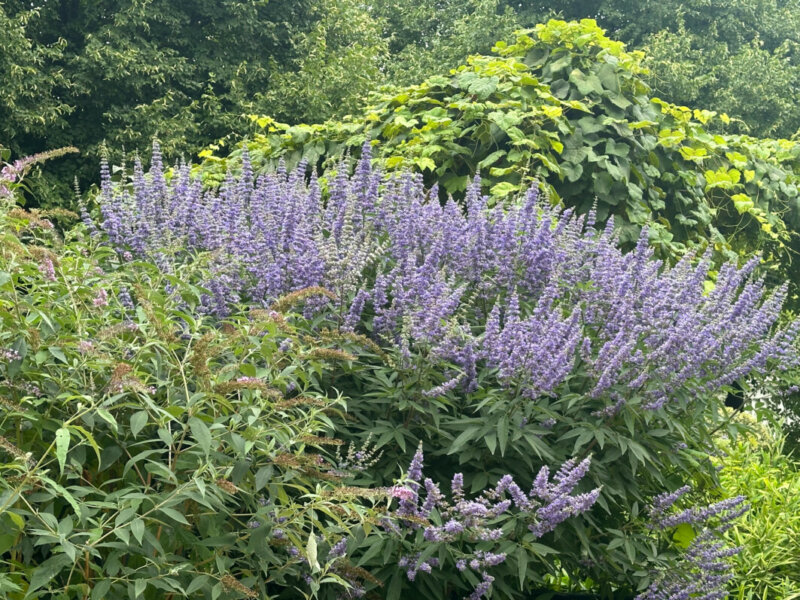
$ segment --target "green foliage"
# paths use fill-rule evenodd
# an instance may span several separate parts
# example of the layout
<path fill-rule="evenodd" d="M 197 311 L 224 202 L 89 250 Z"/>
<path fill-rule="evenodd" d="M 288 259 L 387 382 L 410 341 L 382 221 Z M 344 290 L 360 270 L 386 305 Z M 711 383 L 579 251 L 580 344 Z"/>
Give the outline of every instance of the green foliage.
<path fill-rule="evenodd" d="M 368 89 L 374 89 L 383 78 L 378 68 L 386 53 L 379 24 L 353 0 L 345 2 L 298 0 L 278 4 L 261 0 L 207 0 L 180 4 L 167 0 L 117 0 L 100 3 L 77 0 L 45 2 L 33 13 L 24 2 L 8 1 L 0 17 L 0 27 L 11 32 L 10 43 L 0 49 L 0 71 L 4 82 L 0 112 L 0 135 L 8 139 L 15 153 L 25 155 L 56 145 L 76 145 L 83 153 L 82 159 L 70 161 L 37 186 L 37 201 L 43 205 L 57 204 L 69 196 L 75 170 L 84 186 L 93 180 L 104 141 L 114 150 L 113 161 L 122 157 L 118 150 L 145 151 L 155 134 L 160 137 L 164 151 L 172 157 L 190 153 L 222 135 L 247 130 L 244 114 L 270 111 L 287 119 L 324 118 L 353 109 Z"/>
<path fill-rule="evenodd" d="M 336 384 L 348 397 L 349 422 L 335 425 L 341 438 L 362 443 L 369 438 L 383 454 L 381 461 L 363 477 L 371 486 L 385 485 L 422 439 L 426 449 L 426 473 L 435 481 L 447 481 L 455 471 L 464 473 L 465 489 L 475 491 L 509 473 L 518 481 L 526 481 L 543 464 L 553 464 L 571 457 L 592 456 L 592 466 L 581 491 L 602 485 L 602 493 L 592 514 L 565 522 L 561 528 L 519 551 L 510 543 L 502 549 L 510 555 L 508 582 L 495 582 L 501 597 L 516 597 L 520 590 L 552 590 L 554 578 L 565 572 L 570 576 L 560 589 L 567 592 L 588 589 L 622 597 L 648 586 L 655 570 L 669 567 L 682 543 L 671 531 L 659 536 L 648 529 L 647 504 L 658 491 L 677 489 L 689 480 L 703 495 L 716 494 L 715 469 L 708 459 L 712 431 L 721 425 L 715 401 L 691 402 L 688 397 L 657 412 L 642 409 L 643 398 L 632 392 L 618 415 L 610 417 L 595 413 L 606 405 L 587 396 L 585 373 L 579 368 L 569 379 L 570 393 L 531 401 L 519 390 L 498 388 L 495 373 L 485 368 L 478 373 L 478 390 L 470 394 L 454 392 L 434 397 L 424 394 L 447 378 L 425 352 L 413 353 L 404 366 L 399 355 L 386 365 L 354 347 L 348 350 L 361 355 L 351 375 Z M 380 578 L 390 572 L 380 553 L 367 563 Z M 525 585 L 521 589 L 512 574 L 518 567 L 525 575 Z M 371 541 L 374 546 L 389 543 L 384 541 Z"/>
<path fill-rule="evenodd" d="M 386 36 L 389 41 L 390 58 L 385 67 L 388 82 L 397 85 L 415 84 L 434 74 L 446 75 L 451 68 L 455 68 L 471 54 L 488 54 L 497 40 L 512 39 L 514 30 L 520 27 L 515 11 L 498 0 L 431 0 L 409 3 L 380 0 L 375 3 L 375 10 L 386 22 Z"/>
<path fill-rule="evenodd" d="M 753 600 L 765 598 L 778 598 L 789 600 L 800 598 L 800 574 L 796 566 L 800 563 L 800 549 L 796 541 L 800 538 L 800 471 L 797 464 L 783 453 L 783 440 L 770 429 L 762 426 L 761 435 L 748 434 L 741 436 L 723 446 L 725 453 L 720 461 L 723 467 L 720 476 L 721 487 L 728 496 L 745 495 L 752 507 L 726 535 L 731 543 L 742 547 L 741 553 L 735 557 L 736 573 L 732 588 L 734 592 L 731 597 L 740 600 Z"/>
<path fill-rule="evenodd" d="M 650 73 L 647 79 L 656 94 L 676 103 L 726 112 L 736 119 L 733 126 L 740 132 L 760 136 L 793 136 L 800 126 L 797 89 L 800 82 L 800 5 L 796 0 L 668 0 L 661 2 L 640 2 L 633 0 L 568 0 L 564 2 L 535 1 L 518 8 L 518 19 L 524 23 L 534 23 L 551 13 L 567 19 L 594 18 L 616 38 L 646 52 Z"/>
<path fill-rule="evenodd" d="M 292 122 L 321 120 L 333 115 L 341 115 L 358 110 L 364 98 L 385 79 L 381 69 L 388 61 L 386 40 L 382 35 L 380 19 L 375 18 L 362 4 L 353 0 L 320 2 L 314 7 L 319 16 L 310 31 L 298 35 L 293 44 L 297 57 L 287 64 L 274 65 L 276 72 L 270 77 L 268 89 L 254 93 L 254 102 L 260 111 L 266 108 L 275 116 Z"/>
<path fill-rule="evenodd" d="M 784 140 L 760 140 L 740 135 L 718 135 L 708 130 L 709 124 L 730 122 L 727 115 L 675 106 L 651 96 L 644 79 L 643 55 L 606 38 L 594 21 L 573 22 L 553 21 L 518 36 L 516 45 L 497 44 L 498 57 L 475 56 L 448 77 L 437 76 L 403 90 L 377 95 L 363 115 L 316 125 L 283 125 L 268 118 L 254 119 L 263 130 L 246 141 L 253 161 L 262 169 L 273 168 L 281 157 L 291 168 L 302 159 L 316 165 L 332 166 L 343 151 L 356 153 L 366 137 L 375 141 L 385 169 L 415 168 L 423 172 L 428 182 L 438 182 L 444 192 L 459 195 L 478 171 L 485 187 L 497 200 L 512 196 L 535 178 L 549 183 L 553 197 L 585 214 L 596 200 L 599 220 L 614 215 L 624 242 L 633 243 L 643 225 L 648 224 L 651 241 L 663 258 L 682 254 L 689 248 L 711 246 L 720 258 L 762 251 L 777 278 L 795 274 L 789 258 L 799 221 L 800 146 Z M 213 147 L 202 154 L 207 182 L 216 184 L 238 160 L 238 149 L 225 158 L 212 156 Z"/>
<path fill-rule="evenodd" d="M 65 82 L 63 74 L 56 72 L 50 73 L 42 69 L 43 64 L 57 56 L 63 48 L 63 40 L 57 40 L 48 45 L 35 42 L 28 37 L 29 22 L 37 16 L 38 11 L 27 9 L 11 16 L 0 3 L 0 34 L 3 40 L 0 47 L 0 126 L 3 136 L 12 139 L 32 135 L 46 135 L 50 128 L 60 123 L 70 110 L 69 105 L 55 95 L 54 90 Z"/>
<path fill-rule="evenodd" d="M 646 63 L 652 75 L 648 80 L 656 93 L 675 102 L 692 106 L 712 107 L 734 117 L 729 129 L 754 135 L 794 136 L 800 126 L 797 89 L 800 82 L 800 68 L 793 43 L 789 40 L 772 51 L 764 47 L 763 40 L 757 37 L 733 53 L 727 40 L 705 34 L 688 32 L 682 22 L 676 30 L 664 30 L 652 36 L 644 48 L 648 55 Z"/>
<path fill-rule="evenodd" d="M 343 404 L 339 393 L 324 397 L 315 392 L 322 377 L 331 377 L 341 362 L 319 352 L 326 342 L 300 333 L 267 313 L 216 325 L 193 312 L 201 290 L 187 283 L 192 273 L 163 274 L 153 265 L 129 262 L 122 270 L 112 249 L 87 243 L 79 231 L 63 245 L 39 215 L 15 209 L 0 218 L 0 346 L 2 350 L 0 416 L 0 594 L 5 598 L 161 598 L 171 595 L 217 599 L 282 593 L 297 598 L 302 557 L 312 565 L 313 589 L 323 582 L 345 585 L 333 562 L 324 560 L 328 546 L 361 522 L 367 528 L 374 512 L 368 505 L 336 497 L 337 483 L 321 446 L 337 442 L 318 436 Z M 291 545 L 306 551 L 295 558 L 286 552 Z M 290 352 L 278 347 L 284 338 L 293 344 Z"/>

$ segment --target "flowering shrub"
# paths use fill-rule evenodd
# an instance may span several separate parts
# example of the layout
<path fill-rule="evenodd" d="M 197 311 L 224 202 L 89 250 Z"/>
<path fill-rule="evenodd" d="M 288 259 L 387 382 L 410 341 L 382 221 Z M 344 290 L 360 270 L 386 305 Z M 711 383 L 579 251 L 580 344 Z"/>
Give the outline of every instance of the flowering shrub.
<path fill-rule="evenodd" d="M 205 159 L 201 169 L 210 182 L 221 183 L 228 169 L 240 169 L 242 146 L 246 143 L 259 173 L 284 158 L 293 168 L 302 158 L 316 165 L 331 165 L 346 150 L 356 154 L 366 137 L 381 141 L 378 156 L 387 169 L 419 169 L 429 185 L 435 182 L 445 191 L 460 197 L 477 172 L 494 200 L 508 200 L 527 188 L 535 177 L 547 183 L 566 205 L 586 215 L 595 201 L 598 222 L 613 214 L 627 249 L 634 245 L 643 225 L 659 257 L 673 259 L 691 248 L 714 248 L 722 259 L 762 251 L 766 267 L 778 281 L 789 279 L 794 297 L 797 263 L 790 259 L 800 240 L 791 233 L 800 227 L 793 201 L 800 189 L 798 174 L 800 147 L 796 142 L 724 134 L 731 121 L 727 115 L 695 107 L 676 106 L 656 97 L 647 83 L 646 56 L 608 37 L 592 18 L 575 21 L 552 20 L 516 34 L 515 43 L 497 42 L 492 56 L 472 56 L 446 76 L 436 75 L 414 85 L 375 94 L 361 114 L 317 124 L 284 124 L 267 117 L 252 117 L 259 128 L 229 153 L 214 145 L 199 154 Z M 668 74 L 656 72 L 649 75 L 658 80 Z"/>
<path fill-rule="evenodd" d="M 0 595 L 5 598 L 164 598 L 172 595 L 195 598 L 282 597 L 356 598 L 385 584 L 359 565 L 366 547 L 386 541 L 396 549 L 393 572 L 406 577 L 407 567 L 397 568 L 407 547 L 427 542 L 442 515 L 462 526 L 457 539 L 438 539 L 437 548 L 471 558 L 484 575 L 482 582 L 457 581 L 457 588 L 473 598 L 486 597 L 499 556 L 484 549 L 484 536 L 496 540 L 507 519 L 524 522 L 536 536 L 591 506 L 598 494 L 572 496 L 572 490 L 588 469 L 588 460 L 564 465 L 550 484 L 546 468 L 541 473 L 528 500 L 511 481 L 449 511 L 436 492 L 419 499 L 421 452 L 409 480 L 389 486 L 345 486 L 345 479 L 367 467 L 377 457 L 370 451 L 329 452 L 342 443 L 326 432 L 346 405 L 340 393 L 321 394 L 319 390 L 347 373 L 356 356 L 338 347 L 334 332 L 316 332 L 282 313 L 315 294 L 331 294 L 320 288 L 282 296 L 271 310 L 255 310 L 220 320 L 197 313 L 204 292 L 189 282 L 207 275 L 199 264 L 179 265 L 172 276 L 145 262 L 122 262 L 112 249 L 87 242 L 81 230 L 62 241 L 41 215 L 16 208 L 0 212 L 0 504 Z M 350 344 L 383 353 L 370 339 L 345 335 Z M 499 497 L 508 490 L 517 507 Z M 439 489 L 426 478 L 427 490 Z"/>
<path fill-rule="evenodd" d="M 16 160 L 12 163 L 5 164 L 0 171 L 0 198 L 8 203 L 9 199 L 13 205 L 14 192 L 21 184 L 23 178 L 34 165 L 41 163 L 47 160 L 68 154 L 78 152 L 78 149 L 71 146 L 27 156 Z"/>
<path fill-rule="evenodd" d="M 793 346 L 799 323 L 774 328 L 786 288 L 767 293 L 762 280 L 751 277 L 757 259 L 740 268 L 729 263 L 712 273 L 709 256 L 687 256 L 672 268 L 652 259 L 645 230 L 633 252 L 622 254 L 610 226 L 595 232 L 591 216 L 580 218 L 540 200 L 536 187 L 511 206 L 490 208 L 476 181 L 467 192 L 465 213 L 453 201 L 440 206 L 435 189 L 427 195 L 419 177 L 408 174 L 385 181 L 370 166 L 368 144 L 352 178 L 343 167 L 328 183 L 325 198 L 315 178 L 307 183 L 302 170 L 253 177 L 246 158 L 242 177 L 229 177 L 216 194 L 191 178 L 189 165 L 178 166 L 171 178 L 165 176 L 157 146 L 149 174 L 136 164 L 130 187 L 113 186 L 105 169 L 101 195 L 102 227 L 121 258 L 151 257 L 167 274 L 200 262 L 208 267 L 201 304 L 204 311 L 224 317 L 239 301 L 269 307 L 282 295 L 293 292 L 309 327 L 337 331 L 339 348 L 363 359 L 341 380 L 321 382 L 350 395 L 351 420 L 332 423 L 341 438 L 362 442 L 371 434 L 384 455 L 361 479 L 380 487 L 395 477 L 399 456 L 423 439 L 433 447 L 432 480 L 447 480 L 464 465 L 465 484 L 475 492 L 509 474 L 520 482 L 545 464 L 595 455 L 583 486 L 603 487 L 596 509 L 542 539 L 547 544 L 533 560 L 548 565 L 547 552 L 557 552 L 564 568 L 590 576 L 602 590 L 649 587 L 654 565 L 662 567 L 640 513 L 646 499 L 684 484 L 678 473 L 696 473 L 702 486 L 716 477 L 706 458 L 719 417 L 717 393 L 744 376 L 798 363 Z M 346 335 L 368 335 L 381 349 L 353 347 Z"/>
<path fill-rule="evenodd" d="M 679 569 L 663 571 L 644 593 L 638 595 L 636 600 L 689 600 L 693 598 L 700 600 L 715 600 L 729 597 L 726 584 L 734 577 L 731 564 L 725 560 L 739 553 L 740 547 L 727 547 L 720 537 L 733 526 L 733 521 L 748 510 L 744 495 L 723 500 L 703 508 L 692 507 L 673 513 L 668 512 L 678 500 L 690 490 L 689 486 L 683 486 L 677 490 L 660 495 L 653 500 L 649 512 L 653 527 L 662 530 L 671 530 L 677 526 L 688 526 L 691 538 Z M 695 533 L 691 526 L 699 527 L 700 533 Z"/>
<path fill-rule="evenodd" d="M 119 269 L 113 253 L 71 241 L 58 253 L 44 245 L 22 244 L 10 231 L 31 227 L 30 219 L 3 217 L 0 300 L 2 363 L 0 367 L 0 463 L 4 472 L 0 485 L 0 562 L 0 587 L 4 597 L 122 598 L 130 595 L 149 599 L 177 593 L 193 597 L 218 597 L 235 592 L 252 598 L 280 590 L 305 574 L 318 586 L 321 579 L 347 587 L 342 557 L 324 562 L 324 549 L 356 524 L 374 518 L 370 503 L 345 502 L 330 495 L 339 481 L 319 450 L 339 441 L 320 435 L 329 412 L 342 408 L 341 398 L 314 394 L 314 378 L 337 366 L 324 358 L 314 358 L 314 340 L 297 341 L 294 353 L 281 352 L 274 334 L 281 323 L 267 318 L 234 320 L 220 330 L 188 312 L 199 295 L 195 288 L 170 278 L 185 307 L 179 309 L 161 290 L 167 281 L 156 268 L 143 263 Z M 321 532 L 318 570 L 308 570 L 308 540 Z M 301 558 L 288 553 L 292 544 L 304 549 Z"/>
<path fill-rule="evenodd" d="M 408 581 L 414 582 L 420 573 L 430 574 L 437 568 L 437 585 L 428 584 L 438 597 L 453 597 L 454 590 L 464 588 L 464 581 L 472 581 L 474 586 L 467 600 L 478 600 L 488 595 L 496 578 L 490 572 L 507 560 L 509 548 L 516 548 L 517 557 L 524 556 L 528 548 L 536 546 L 535 540 L 552 531 L 566 519 L 585 512 L 595 503 L 600 493 L 599 487 L 585 494 L 571 495 L 574 489 L 589 470 L 590 459 L 567 461 L 554 476 L 554 482 L 549 482 L 549 469 L 543 466 L 526 495 L 509 474 L 472 501 L 465 495 L 463 474 L 457 473 L 452 477 L 450 502 L 430 478 L 423 479 L 423 454 L 421 444 L 410 463 L 406 485 L 391 488 L 390 493 L 399 499 L 399 506 L 393 516 L 399 521 L 386 523 L 390 532 L 406 540 L 404 547 L 407 551 L 398 562 Z M 504 595 L 517 591 L 506 582 L 500 581 L 498 593 Z M 522 588 L 525 573 L 523 569 L 519 582 Z M 401 579 L 395 574 L 391 580 L 393 584 Z M 510 537 L 516 544 L 508 543 Z"/>

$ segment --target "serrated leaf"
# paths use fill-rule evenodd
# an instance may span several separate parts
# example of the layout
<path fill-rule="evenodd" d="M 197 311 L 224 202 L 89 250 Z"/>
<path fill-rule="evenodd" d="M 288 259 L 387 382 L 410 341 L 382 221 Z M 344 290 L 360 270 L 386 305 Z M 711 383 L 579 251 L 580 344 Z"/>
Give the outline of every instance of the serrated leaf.
<path fill-rule="evenodd" d="M 271 479 L 274 470 L 270 467 L 262 467 L 255 473 L 255 491 L 257 492 L 264 488 L 269 480 Z"/>
<path fill-rule="evenodd" d="M 189 525 L 189 523 L 185 516 L 180 512 L 171 508 L 163 507 L 159 509 L 159 510 L 166 515 L 171 518 L 185 525 Z"/>
<path fill-rule="evenodd" d="M 107 596 L 108 592 L 112 585 L 112 579 L 104 579 L 95 583 L 92 589 L 91 600 L 104 600 Z"/>
<path fill-rule="evenodd" d="M 73 561 L 65 554 L 57 554 L 47 559 L 43 563 L 33 570 L 27 592 L 25 598 L 30 597 L 34 592 L 53 580 L 66 566 L 72 565 Z"/>
<path fill-rule="evenodd" d="M 110 425 L 115 433 L 118 431 L 118 425 L 116 420 L 106 409 L 99 408 L 97 410 L 97 414 Z"/>
<path fill-rule="evenodd" d="M 62 486 L 50 478 L 44 475 L 39 475 L 40 479 L 51 487 L 67 501 L 71 505 L 77 516 L 80 520 L 82 513 L 80 506 L 72 494 L 69 492 Z M 42 518 L 45 515 L 52 517 L 49 513 L 41 513 Z M 51 525 L 52 529 L 57 529 L 57 520 L 55 525 Z M 54 522 L 55 518 L 53 518 Z"/>
<path fill-rule="evenodd" d="M 60 361 L 66 364 L 68 362 L 66 357 L 64 353 L 61 348 L 54 346 L 48 348 L 51 355 Z"/>
<path fill-rule="evenodd" d="M 209 577 L 205 575 L 200 575 L 192 578 L 191 582 L 187 587 L 185 591 L 186 596 L 190 596 L 201 589 L 206 586 L 209 580 Z"/>
<path fill-rule="evenodd" d="M 499 81 L 498 77 L 492 76 L 490 77 L 478 77 L 468 83 L 467 87 L 467 91 L 472 94 L 476 95 L 479 99 L 484 99 L 494 92 L 497 88 Z"/>
<path fill-rule="evenodd" d="M 142 518 L 137 518 L 132 521 L 130 525 L 131 532 L 136 540 L 141 544 L 142 542 L 145 529 L 145 524 Z"/>

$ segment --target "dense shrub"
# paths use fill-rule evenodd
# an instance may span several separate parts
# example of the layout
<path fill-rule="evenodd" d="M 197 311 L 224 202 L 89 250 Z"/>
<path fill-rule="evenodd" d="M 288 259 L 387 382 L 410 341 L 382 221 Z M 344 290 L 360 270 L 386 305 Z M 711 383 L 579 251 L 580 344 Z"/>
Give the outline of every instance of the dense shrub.
<path fill-rule="evenodd" d="M 105 170 L 100 198 L 103 228 L 122 257 L 151 256 L 167 271 L 203 258 L 213 275 L 202 284 L 210 292 L 200 301 L 206 311 L 224 316 L 238 301 L 268 306 L 281 294 L 318 286 L 331 291 L 306 298 L 304 314 L 318 327 L 369 335 L 388 353 L 379 361 L 374 351 L 344 377 L 323 382 L 349 396 L 350 419 L 334 423 L 336 435 L 365 444 L 370 437 L 384 456 L 361 478 L 373 485 L 386 485 L 421 440 L 428 449 L 433 480 L 444 481 L 463 468 L 465 489 L 479 490 L 508 474 L 522 482 L 544 464 L 593 455 L 586 485 L 603 488 L 595 509 L 585 518 L 571 520 L 537 546 L 525 545 L 525 560 L 553 567 L 546 554 L 557 552 L 561 566 L 605 589 L 645 589 L 676 556 L 657 544 L 642 515 L 651 497 L 680 488 L 688 477 L 705 492 L 716 473 L 707 456 L 712 444 L 709 432 L 718 419 L 716 394 L 734 381 L 778 363 L 785 368 L 797 363 L 793 345 L 798 323 L 773 331 L 785 290 L 766 292 L 762 280 L 751 278 L 756 259 L 741 269 L 729 263 L 721 268 L 714 285 L 708 280 L 709 256 L 688 256 L 673 268 L 653 260 L 644 231 L 634 252 L 623 255 L 610 226 L 595 232 L 584 219 L 540 201 L 535 188 L 507 207 L 489 207 L 477 181 L 467 190 L 466 214 L 452 201 L 443 206 L 424 191 L 422 179 L 409 174 L 386 181 L 370 167 L 369 146 L 351 179 L 342 164 L 328 186 L 328 201 L 323 201 L 317 180 L 306 181 L 303 168 L 253 178 L 246 155 L 242 178 L 228 178 L 217 193 L 205 191 L 185 164 L 166 177 L 156 147 L 154 164 L 147 176 L 137 164 L 130 186 L 114 186 Z M 530 586 L 543 584 L 536 568 L 530 577 Z M 507 560 L 510 577 L 524 568 Z M 382 552 L 368 554 L 380 570 Z M 513 596 L 516 590 L 507 582 L 500 593 Z"/>
<path fill-rule="evenodd" d="M 331 498 L 330 465 L 318 452 L 318 446 L 338 441 L 317 436 L 328 420 L 324 412 L 342 408 L 342 399 L 313 393 L 314 381 L 337 365 L 316 353 L 313 339 L 297 344 L 295 353 L 281 352 L 276 336 L 278 321 L 233 321 L 220 330 L 189 314 L 199 292 L 176 277 L 168 280 L 184 302 L 180 308 L 162 292 L 168 281 L 154 266 L 128 264 L 120 271 L 112 251 L 71 243 L 60 253 L 42 244 L 21 244 L 12 233 L 16 229 L 30 236 L 40 219 L 14 211 L 3 223 L 0 301 L 3 357 L 0 435 L 3 474 L 0 501 L 2 570 L 0 588 L 8 598 L 54 597 L 79 598 L 163 597 L 168 593 L 213 598 L 240 592 L 248 595 L 274 593 L 301 581 L 302 562 L 286 552 L 293 546 L 305 549 L 310 535 L 327 534 L 320 544 L 321 569 L 312 577 L 342 579 L 341 560 L 322 561 L 323 551 L 354 524 L 369 518 L 371 509 Z"/>
<path fill-rule="evenodd" d="M 600 490 L 572 495 L 590 466 L 590 459 L 567 461 L 552 478 L 544 466 L 526 495 L 510 476 L 479 494 L 466 493 L 454 483 L 450 503 L 430 478 L 423 478 L 422 449 L 418 450 L 402 483 L 378 487 L 347 485 L 369 466 L 374 453 L 350 447 L 345 453 L 328 451 L 342 441 L 324 434 L 346 407 L 342 393 L 319 394 L 348 372 L 357 358 L 342 346 L 384 354 L 367 338 L 336 332 L 317 332 L 291 311 L 294 305 L 325 290 L 311 289 L 284 296 L 269 310 L 255 310 L 222 320 L 198 314 L 199 300 L 207 292 L 188 283 L 205 277 L 201 262 L 181 265 L 172 276 L 145 262 L 122 262 L 110 247 L 89 242 L 79 229 L 64 244 L 43 214 L 9 206 L 25 166 L 45 157 L 30 157 L 0 170 L 3 209 L 0 213 L 0 389 L 0 523 L 0 591 L 4 598 L 161 598 L 172 595 L 200 598 L 261 597 L 360 597 L 385 583 L 356 564 L 370 558 L 360 549 L 382 544 L 388 597 L 397 597 L 404 579 L 436 569 L 457 575 L 427 583 L 445 598 L 459 591 L 477 599 L 488 593 L 509 531 L 531 542 L 594 505 Z"/>
<path fill-rule="evenodd" d="M 734 118 L 736 130 L 756 135 L 789 137 L 797 132 L 800 122 L 796 92 L 800 78 L 800 4 L 795 0 L 665 0 L 657 3 L 632 0 L 566 0 L 555 3 L 550 0 L 534 1 L 517 6 L 518 19 L 525 23 L 539 23 L 551 13 L 565 19 L 595 18 L 616 39 L 645 52 L 650 70 L 647 79 L 659 95 L 674 102 L 727 112 Z"/>
<path fill-rule="evenodd" d="M 0 121 L 4 138 L 21 138 L 26 134 L 46 135 L 47 131 L 71 110 L 68 104 L 53 94 L 53 90 L 64 83 L 63 73 L 46 73 L 40 68 L 43 63 L 59 56 L 63 46 L 63 40 L 45 42 L 30 40 L 28 33 L 29 21 L 36 17 L 37 11 L 29 9 L 17 14 L 9 14 L 4 3 L 0 8 L 0 29 L 3 33 L 3 43 L 0 49 L 0 79 L 3 83 L 0 93 Z"/>
<path fill-rule="evenodd" d="M 36 193 L 31 195 L 41 208 L 69 204 L 72 179 L 77 175 L 83 187 L 92 183 L 104 142 L 117 160 L 125 151 L 145 151 L 153 135 L 158 134 L 171 155 L 188 154 L 225 134 L 248 131 L 245 113 L 272 111 L 284 119 L 296 120 L 328 118 L 355 110 L 366 93 L 384 82 L 380 67 L 387 51 L 380 21 L 355 0 L 287 0 L 279 4 L 260 1 L 200 0 L 185 4 L 162 0 L 108 0 L 100 4 L 85 0 L 34 3 L 18 0 L 5 0 L 0 11 L 0 23 L 6 42 L 0 50 L 0 134 L 17 154 L 31 154 L 56 145 L 75 145 L 83 155 L 47 169 L 42 180 L 31 180 Z"/>

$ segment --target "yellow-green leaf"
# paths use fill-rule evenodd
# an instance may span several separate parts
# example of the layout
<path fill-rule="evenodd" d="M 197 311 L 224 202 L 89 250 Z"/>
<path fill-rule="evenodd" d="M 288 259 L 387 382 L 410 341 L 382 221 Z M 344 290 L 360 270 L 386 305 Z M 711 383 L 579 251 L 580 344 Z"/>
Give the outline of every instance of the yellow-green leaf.
<path fill-rule="evenodd" d="M 752 199 L 745 194 L 740 193 L 732 196 L 731 198 L 738 213 L 743 214 L 751 211 L 754 207 L 754 203 Z"/>
<path fill-rule="evenodd" d="M 681 523 L 676 529 L 673 535 L 674 541 L 682 548 L 687 548 L 692 541 L 696 537 L 696 533 L 692 527 L 692 526 L 686 523 Z"/>
<path fill-rule="evenodd" d="M 318 572 L 320 569 L 320 567 L 317 556 L 317 546 L 316 537 L 312 530 L 309 536 L 306 547 L 306 555 L 308 562 L 312 569 L 312 572 Z"/>
<path fill-rule="evenodd" d="M 542 112 L 548 117 L 553 119 L 562 116 L 563 112 L 561 107 L 557 106 L 544 105 L 542 108 Z"/>
<path fill-rule="evenodd" d="M 69 430 L 65 427 L 58 429 L 55 436 L 56 450 L 56 456 L 58 460 L 61 473 L 63 473 L 70 441 L 70 435 Z"/>

